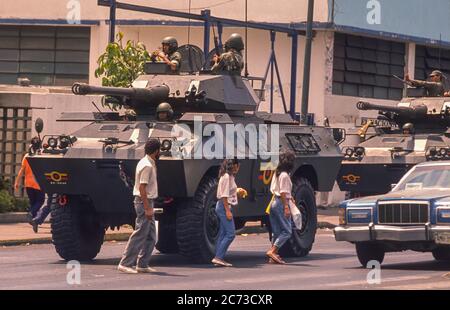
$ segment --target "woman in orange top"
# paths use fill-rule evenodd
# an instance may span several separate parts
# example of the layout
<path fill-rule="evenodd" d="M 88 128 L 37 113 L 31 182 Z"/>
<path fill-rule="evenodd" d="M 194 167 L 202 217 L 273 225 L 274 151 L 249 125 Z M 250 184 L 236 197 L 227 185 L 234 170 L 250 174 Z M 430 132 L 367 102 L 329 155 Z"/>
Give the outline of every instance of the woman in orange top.
<path fill-rule="evenodd" d="M 23 158 L 21 168 L 16 178 L 15 185 L 15 189 L 18 190 L 20 180 L 23 174 L 25 174 L 25 180 L 24 185 L 30 204 L 30 211 L 31 219 L 35 218 L 38 212 L 42 206 L 45 200 L 45 193 L 41 190 L 39 185 L 36 181 L 30 166 L 27 159 L 28 155 L 27 153 Z"/>

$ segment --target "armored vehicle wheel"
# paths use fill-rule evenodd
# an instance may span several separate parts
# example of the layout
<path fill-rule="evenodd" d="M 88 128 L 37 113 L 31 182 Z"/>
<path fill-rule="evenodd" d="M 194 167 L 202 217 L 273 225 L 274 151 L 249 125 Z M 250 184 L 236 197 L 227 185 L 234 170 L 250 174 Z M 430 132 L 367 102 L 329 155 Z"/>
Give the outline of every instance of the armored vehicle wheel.
<path fill-rule="evenodd" d="M 51 202 L 51 224 L 53 243 L 58 254 L 65 260 L 81 260 L 79 261 L 92 260 L 98 253 L 103 243 L 105 230 L 100 224 L 95 214 L 87 203 L 77 196 L 72 196 L 68 197 L 64 196 L 54 195 Z"/>
<path fill-rule="evenodd" d="M 167 214 L 169 215 L 164 214 L 158 221 L 158 240 L 155 246 L 157 250 L 161 253 L 166 254 L 173 254 L 178 253 L 179 250 L 177 241 L 176 230 L 176 219 L 175 214 Z"/>
<path fill-rule="evenodd" d="M 356 251 L 358 258 L 359 261 L 364 268 L 366 268 L 368 262 L 373 260 L 377 261 L 381 264 L 382 263 L 384 259 L 385 253 L 384 249 L 378 245 L 374 243 L 366 242 L 360 242 L 356 243 Z"/>
<path fill-rule="evenodd" d="M 317 228 L 317 211 L 314 192 L 313 188 L 308 180 L 304 178 L 299 178 L 294 181 L 292 194 L 297 206 L 302 214 L 302 230 L 293 229 L 292 237 L 290 239 L 280 250 L 280 254 L 283 256 L 291 256 L 302 257 L 308 255 L 314 242 Z"/>
<path fill-rule="evenodd" d="M 209 263 L 214 256 L 215 246 L 219 228 L 219 222 L 215 210 L 215 206 L 217 201 L 216 196 L 218 181 L 216 177 L 210 176 L 205 176 L 201 182 L 193 198 L 184 206 L 180 206 L 177 211 L 176 222 L 176 227 L 177 239 L 180 253 L 190 258 L 195 262 L 200 263 Z"/>
<path fill-rule="evenodd" d="M 435 260 L 439 261 L 443 261 L 450 262 L 450 248 L 444 247 L 440 247 L 432 251 L 432 254 Z"/>

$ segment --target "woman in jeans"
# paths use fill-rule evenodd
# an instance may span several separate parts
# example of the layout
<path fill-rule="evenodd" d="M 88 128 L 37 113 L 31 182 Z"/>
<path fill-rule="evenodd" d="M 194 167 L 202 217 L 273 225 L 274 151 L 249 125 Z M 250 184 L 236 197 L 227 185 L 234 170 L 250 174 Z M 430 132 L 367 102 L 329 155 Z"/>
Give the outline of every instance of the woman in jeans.
<path fill-rule="evenodd" d="M 233 219 L 232 208 L 238 204 L 238 194 L 240 197 L 244 197 L 248 194 L 243 188 L 237 188 L 235 181 L 235 177 L 239 170 L 239 163 L 237 159 L 225 159 L 222 164 L 219 173 L 219 182 L 217 192 L 217 196 L 216 213 L 219 219 L 219 232 L 216 247 L 216 254 L 212 261 L 213 264 L 217 266 L 231 267 L 232 265 L 224 260 L 224 257 L 228 248 L 234 239 L 235 237 L 235 227 Z"/>
<path fill-rule="evenodd" d="M 295 156 L 293 152 L 288 151 L 280 155 L 279 163 L 271 183 L 270 190 L 274 196 L 274 200 L 271 204 L 269 217 L 272 231 L 272 248 L 265 254 L 270 258 L 269 262 L 274 263 L 285 264 L 285 263 L 278 254 L 279 249 L 289 240 L 292 234 L 292 224 L 289 206 L 289 202 L 292 198 L 291 194 L 292 190 L 292 182 L 289 174 L 293 167 Z"/>

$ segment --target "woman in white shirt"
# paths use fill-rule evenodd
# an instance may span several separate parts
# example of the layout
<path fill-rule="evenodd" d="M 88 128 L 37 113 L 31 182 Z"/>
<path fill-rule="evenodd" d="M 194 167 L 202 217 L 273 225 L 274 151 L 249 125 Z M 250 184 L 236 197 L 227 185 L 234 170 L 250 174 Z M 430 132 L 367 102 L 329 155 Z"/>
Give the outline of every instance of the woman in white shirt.
<path fill-rule="evenodd" d="M 292 234 L 292 225 L 289 202 L 292 198 L 291 194 L 292 190 L 292 182 L 289 174 L 293 168 L 295 157 L 293 152 L 288 151 L 284 153 L 280 154 L 279 163 L 271 183 L 270 190 L 275 197 L 270 207 L 270 213 L 269 215 L 272 232 L 272 247 L 266 254 L 272 261 L 281 264 L 285 264 L 285 263 L 278 254 L 279 249 L 289 240 Z"/>
<path fill-rule="evenodd" d="M 219 219 L 219 232 L 216 247 L 216 254 L 212 261 L 213 265 L 220 266 L 230 267 L 233 265 L 224 261 L 224 257 L 228 248 L 234 239 L 235 237 L 235 227 L 233 219 L 232 208 L 238 204 L 238 196 L 244 197 L 248 194 L 244 189 L 238 188 L 235 182 L 235 177 L 239 170 L 239 163 L 237 159 L 225 159 L 222 164 L 219 173 L 219 182 L 217 192 L 217 196 L 216 213 Z"/>

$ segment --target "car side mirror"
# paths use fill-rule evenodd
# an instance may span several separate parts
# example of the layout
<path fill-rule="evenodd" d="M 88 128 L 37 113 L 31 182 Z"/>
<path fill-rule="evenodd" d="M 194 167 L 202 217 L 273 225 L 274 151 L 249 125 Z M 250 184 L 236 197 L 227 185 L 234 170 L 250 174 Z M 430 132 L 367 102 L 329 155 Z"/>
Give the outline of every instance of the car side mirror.
<path fill-rule="evenodd" d="M 44 123 L 42 119 L 41 118 L 37 118 L 35 122 L 35 129 L 38 134 L 40 134 L 43 130 L 44 127 Z"/>

